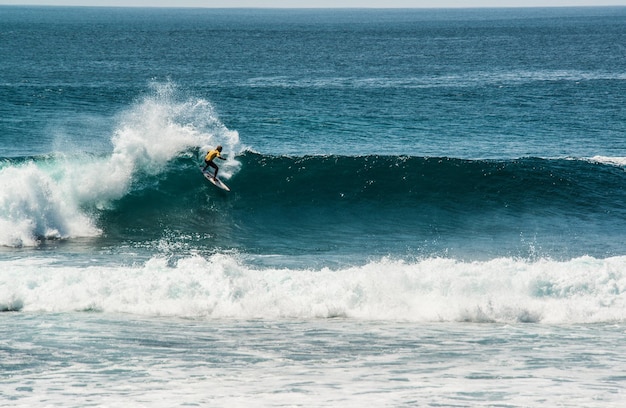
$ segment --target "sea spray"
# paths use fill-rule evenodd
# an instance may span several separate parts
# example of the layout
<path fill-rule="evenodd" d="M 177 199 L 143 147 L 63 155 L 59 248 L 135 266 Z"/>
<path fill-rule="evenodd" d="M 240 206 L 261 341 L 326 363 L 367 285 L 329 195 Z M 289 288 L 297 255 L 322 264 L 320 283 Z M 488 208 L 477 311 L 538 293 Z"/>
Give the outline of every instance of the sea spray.
<path fill-rule="evenodd" d="M 45 158 L 35 158 L 17 163 L 6 162 L 0 169 L 0 246 L 35 246 L 44 239 L 59 239 L 96 236 L 102 232 L 97 225 L 98 212 L 111 207 L 115 201 L 125 196 L 142 175 L 159 175 L 172 159 L 193 151 L 192 156 L 201 156 L 204 149 L 220 143 L 228 147 L 228 158 L 221 176 L 229 178 L 240 166 L 234 157 L 240 148 L 238 132 L 229 130 L 219 121 L 211 104 L 202 98 L 177 99 L 177 90 L 170 84 L 154 84 L 152 93 L 120 115 L 118 124 L 111 138 L 113 149 L 110 155 L 97 156 L 80 151 L 58 152 Z"/>
<path fill-rule="evenodd" d="M 75 196 L 67 195 L 60 184 L 48 173 L 36 166 L 32 161 L 21 165 L 6 167 L 0 170 L 0 245 L 9 246 L 31 246 L 36 245 L 39 239 L 55 239 L 76 236 L 92 236 L 100 233 L 93 221 L 78 208 L 79 204 Z"/>

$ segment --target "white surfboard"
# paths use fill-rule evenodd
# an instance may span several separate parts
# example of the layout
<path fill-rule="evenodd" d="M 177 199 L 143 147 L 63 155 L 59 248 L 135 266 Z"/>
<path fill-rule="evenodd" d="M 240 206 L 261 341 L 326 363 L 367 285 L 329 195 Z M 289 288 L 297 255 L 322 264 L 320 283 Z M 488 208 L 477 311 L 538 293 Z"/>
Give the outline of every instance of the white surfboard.
<path fill-rule="evenodd" d="M 213 174 L 203 171 L 202 172 L 204 176 L 204 177 L 214 185 L 217 187 L 222 189 L 226 191 L 230 191 L 230 188 L 225 184 L 218 178 L 214 179 Z"/>

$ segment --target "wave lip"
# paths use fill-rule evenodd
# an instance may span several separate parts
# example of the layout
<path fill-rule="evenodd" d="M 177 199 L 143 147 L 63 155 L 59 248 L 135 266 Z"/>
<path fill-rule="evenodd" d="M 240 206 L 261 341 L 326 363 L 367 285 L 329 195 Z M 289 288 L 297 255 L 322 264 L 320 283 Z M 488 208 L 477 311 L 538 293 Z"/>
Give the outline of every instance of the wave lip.
<path fill-rule="evenodd" d="M 589 159 L 592 162 L 612 165 L 620 167 L 625 167 L 626 169 L 626 157 L 622 157 L 602 156 L 595 156 Z"/>

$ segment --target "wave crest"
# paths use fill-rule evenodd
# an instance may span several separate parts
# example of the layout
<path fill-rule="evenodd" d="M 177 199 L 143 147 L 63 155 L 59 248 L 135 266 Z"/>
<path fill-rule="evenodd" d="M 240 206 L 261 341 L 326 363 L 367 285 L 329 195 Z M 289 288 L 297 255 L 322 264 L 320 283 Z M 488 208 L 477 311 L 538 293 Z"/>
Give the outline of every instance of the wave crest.
<path fill-rule="evenodd" d="M 177 100 L 177 90 L 170 84 L 155 84 L 153 92 L 121 115 L 119 123 L 111 139 L 114 148 L 111 154 L 96 156 L 79 152 L 61 152 L 48 157 L 32 158 L 21 160 L 5 161 L 0 167 L 0 246 L 35 246 L 43 239 L 59 239 L 97 236 L 101 231 L 97 226 L 96 211 L 110 208 L 113 202 L 124 197 L 132 190 L 134 185 L 149 176 L 157 175 L 165 171 L 169 163 L 191 149 L 205 149 L 218 143 L 223 144 L 236 152 L 239 144 L 238 132 L 228 130 L 218 119 L 210 103 L 202 99 Z M 232 160 L 227 168 L 236 168 L 236 162 Z"/>

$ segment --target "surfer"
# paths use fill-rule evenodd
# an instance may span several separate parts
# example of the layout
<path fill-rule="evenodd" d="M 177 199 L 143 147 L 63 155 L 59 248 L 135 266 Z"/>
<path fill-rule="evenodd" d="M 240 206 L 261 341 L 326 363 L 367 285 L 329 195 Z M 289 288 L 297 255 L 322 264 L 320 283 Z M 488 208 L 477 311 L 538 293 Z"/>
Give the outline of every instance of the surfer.
<path fill-rule="evenodd" d="M 215 164 L 213 160 L 216 158 L 218 158 L 222 160 L 227 160 L 221 157 L 222 146 L 218 145 L 215 149 L 208 151 L 207 155 L 205 157 L 205 162 L 206 164 L 202 171 L 205 172 L 206 170 L 209 166 L 215 169 L 215 172 L 213 178 L 215 180 L 217 179 L 217 175 L 219 170 L 219 167 Z"/>

